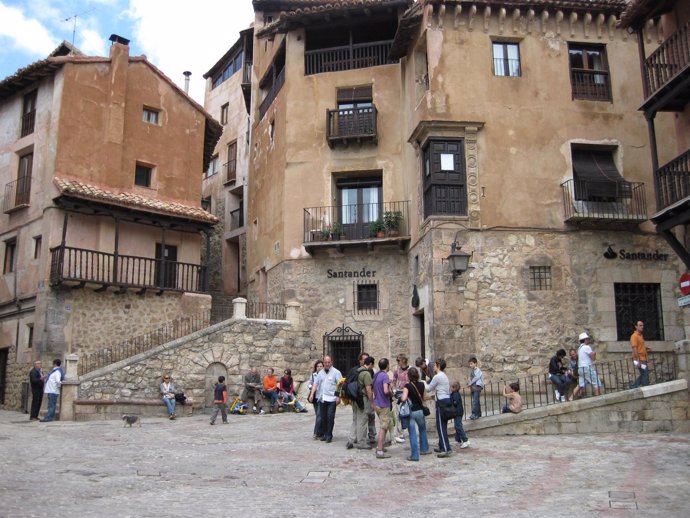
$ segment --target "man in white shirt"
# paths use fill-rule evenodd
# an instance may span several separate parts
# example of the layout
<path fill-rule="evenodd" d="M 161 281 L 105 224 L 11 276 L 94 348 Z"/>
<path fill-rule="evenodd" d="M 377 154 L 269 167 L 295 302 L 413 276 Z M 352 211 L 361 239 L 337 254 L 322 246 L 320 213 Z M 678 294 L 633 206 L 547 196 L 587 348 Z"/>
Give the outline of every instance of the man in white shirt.
<path fill-rule="evenodd" d="M 337 383 L 343 378 L 341 372 L 333 366 L 332 358 L 326 355 L 323 360 L 324 368 L 317 374 L 309 397 L 312 401 L 316 393 L 320 394 L 319 407 L 321 415 L 321 430 L 316 434 L 321 436 L 321 440 L 328 443 L 332 442 L 334 422 L 336 409 L 339 399 L 336 394 Z"/>
<path fill-rule="evenodd" d="M 594 395 L 600 395 L 600 391 L 601 383 L 598 377 L 597 372 L 594 366 L 594 362 L 596 359 L 596 352 L 591 348 L 592 339 L 585 331 L 579 335 L 580 345 L 578 351 L 578 362 L 579 388 L 584 392 L 586 384 L 591 384 Z"/>
<path fill-rule="evenodd" d="M 44 392 L 47 396 L 48 400 L 48 407 L 46 416 L 40 422 L 48 422 L 53 421 L 56 410 L 62 382 L 64 378 L 64 374 L 61 368 L 61 360 L 56 358 L 53 362 L 53 368 L 46 378 Z"/>

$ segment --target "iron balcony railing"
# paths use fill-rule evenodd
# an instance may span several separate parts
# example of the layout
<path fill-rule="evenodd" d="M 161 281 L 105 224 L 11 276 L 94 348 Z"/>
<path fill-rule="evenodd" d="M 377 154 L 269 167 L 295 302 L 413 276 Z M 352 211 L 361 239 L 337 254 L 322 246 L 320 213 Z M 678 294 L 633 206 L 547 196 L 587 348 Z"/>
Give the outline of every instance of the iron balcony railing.
<path fill-rule="evenodd" d="M 327 136 L 328 144 L 332 147 L 337 141 L 346 142 L 352 140 L 365 140 L 377 142 L 377 111 L 375 106 L 368 107 L 351 108 L 345 109 L 327 110 Z"/>
<path fill-rule="evenodd" d="M 409 201 L 397 201 L 391 202 L 304 208 L 304 243 L 345 240 L 368 240 L 404 236 L 409 236 Z"/>
<path fill-rule="evenodd" d="M 520 394 L 524 409 L 546 406 L 560 403 L 555 398 L 555 385 L 549 380 L 549 373 L 530 376 L 508 380 L 488 381 L 479 396 L 482 416 L 490 416 L 500 414 L 507 401 L 503 394 L 503 389 L 512 382 L 518 382 L 520 386 Z M 598 362 L 584 372 L 591 380 L 594 373 L 601 383 L 600 394 L 628 391 L 639 376 L 639 371 L 633 364 L 631 359 L 622 359 L 608 362 Z M 648 365 L 650 385 L 656 384 L 677 379 L 676 355 L 673 351 L 668 353 L 650 353 Z M 466 388 L 461 390 L 464 409 L 464 419 L 468 419 L 471 413 L 471 391 Z M 577 383 L 574 377 L 569 376 L 570 384 L 565 398 L 570 398 Z M 584 397 L 591 394 L 591 385 L 585 387 L 587 394 L 579 394 L 578 397 Z M 578 372 L 579 376 L 583 376 L 583 372 Z"/>
<path fill-rule="evenodd" d="M 522 75 L 521 74 L 520 60 L 516 59 L 494 58 L 494 74 L 497 76 L 518 77 Z"/>
<path fill-rule="evenodd" d="M 612 99 L 609 73 L 606 71 L 582 69 L 571 69 L 572 99 L 600 101 L 611 101 Z"/>
<path fill-rule="evenodd" d="M 690 64 L 690 23 L 688 23 L 669 36 L 645 61 L 644 68 L 644 78 L 645 98 L 649 98 L 653 94 L 670 82 L 679 72 L 687 68 Z"/>
<path fill-rule="evenodd" d="M 243 211 L 240 207 L 230 212 L 230 230 L 234 230 L 244 227 L 244 222 Z"/>
<path fill-rule="evenodd" d="M 389 64 L 395 64 L 399 60 L 390 60 L 388 56 L 392 46 L 392 40 L 357 44 L 305 51 L 305 75 L 309 75 L 327 72 L 333 72 L 365 68 Z"/>
<path fill-rule="evenodd" d="M 34 132 L 35 120 L 36 114 L 36 110 L 31 110 L 30 112 L 23 114 L 21 122 L 21 131 L 20 136 L 24 137 Z"/>
<path fill-rule="evenodd" d="M 236 181 L 236 160 L 232 160 L 223 164 L 223 168 L 225 172 L 225 182 Z"/>
<path fill-rule="evenodd" d="M 286 305 L 278 303 L 266 303 L 262 302 L 248 301 L 246 307 L 246 314 L 247 318 L 277 320 L 286 320 Z"/>
<path fill-rule="evenodd" d="M 123 288 L 134 288 L 203 293 L 207 292 L 206 268 L 200 265 L 144 257 L 124 255 L 70 247 L 61 245 L 51 249 L 51 266 L 50 281 L 53 286 L 69 281 L 99 284 L 103 286 L 117 286 Z"/>
<path fill-rule="evenodd" d="M 266 97 L 262 101 L 260 105 L 259 114 L 260 112 L 260 118 L 263 118 L 266 113 L 274 100 L 282 88 L 284 84 L 285 80 L 285 68 L 283 68 L 276 77 L 274 82 L 267 92 Z"/>
<path fill-rule="evenodd" d="M 7 213 L 19 208 L 29 206 L 30 201 L 31 181 L 31 176 L 24 176 L 6 184 L 3 203 L 3 211 Z"/>
<path fill-rule="evenodd" d="M 647 220 L 646 202 L 644 186 L 643 182 L 613 182 L 578 180 L 571 179 L 561 184 L 564 206 L 565 220 L 596 220 L 619 221 L 633 221 L 637 222 Z"/>
<path fill-rule="evenodd" d="M 657 211 L 661 210 L 689 196 L 690 196 L 690 150 L 680 155 L 657 170 L 655 176 L 655 183 L 657 202 Z"/>

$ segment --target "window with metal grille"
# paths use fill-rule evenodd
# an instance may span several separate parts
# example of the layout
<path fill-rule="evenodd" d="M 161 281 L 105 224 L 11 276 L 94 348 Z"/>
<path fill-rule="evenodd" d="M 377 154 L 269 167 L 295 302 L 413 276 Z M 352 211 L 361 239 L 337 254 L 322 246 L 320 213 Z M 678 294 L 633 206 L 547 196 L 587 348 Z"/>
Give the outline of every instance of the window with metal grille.
<path fill-rule="evenodd" d="M 598 101 L 612 101 L 609 70 L 605 45 L 591 45 L 576 43 L 569 43 L 568 47 L 569 53 L 570 71 L 572 90 L 572 99 L 580 99 Z"/>
<path fill-rule="evenodd" d="M 520 62 L 519 45 L 516 43 L 494 42 L 492 44 L 493 62 L 494 76 L 517 77 L 521 75 Z"/>
<path fill-rule="evenodd" d="M 615 304 L 617 332 L 617 341 L 628 341 L 634 330 L 634 326 L 637 321 L 643 321 L 645 325 L 644 338 L 648 341 L 657 341 L 664 340 L 663 317 L 660 290 L 660 285 L 653 283 L 614 283 Z"/>
<path fill-rule="evenodd" d="M 552 281 L 551 266 L 531 266 L 530 268 L 531 290 L 552 290 Z"/>
<path fill-rule="evenodd" d="M 22 113 L 22 117 L 21 138 L 34 132 L 37 98 L 37 90 L 27 93 L 24 98 Z"/>
<path fill-rule="evenodd" d="M 378 314 L 379 306 L 379 298 L 378 281 L 356 281 L 353 285 L 354 304 L 355 312 L 361 314 Z"/>

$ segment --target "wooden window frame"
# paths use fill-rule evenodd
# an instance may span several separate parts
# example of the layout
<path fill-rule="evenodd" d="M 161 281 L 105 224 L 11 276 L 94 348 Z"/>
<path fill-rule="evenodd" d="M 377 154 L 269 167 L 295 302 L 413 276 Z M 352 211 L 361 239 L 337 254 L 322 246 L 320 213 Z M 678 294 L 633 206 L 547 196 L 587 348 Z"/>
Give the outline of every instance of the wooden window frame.
<path fill-rule="evenodd" d="M 568 61 L 572 95 L 572 100 L 583 100 L 612 102 L 612 95 L 610 75 L 606 45 L 602 44 L 591 44 L 575 42 L 568 42 Z M 581 52 L 583 66 L 579 68 L 573 67 L 573 58 L 576 52 Z M 597 52 L 601 60 L 601 69 L 596 68 L 596 64 L 590 62 L 590 56 L 592 52 Z"/>
<path fill-rule="evenodd" d="M 153 180 L 154 167 L 150 165 L 141 163 L 137 163 L 135 167 L 134 185 L 140 187 L 151 188 Z M 147 178 L 146 184 L 139 183 L 140 174 L 144 174 L 142 173 L 146 172 Z"/>
<path fill-rule="evenodd" d="M 521 77 L 521 62 L 520 47 L 518 42 L 502 41 L 492 41 L 492 65 L 494 77 Z M 511 66 L 511 60 L 508 56 L 508 46 L 515 47 L 517 53 L 516 66 Z M 496 56 L 496 46 L 500 46 L 502 52 L 502 56 Z M 497 64 L 499 64 L 499 62 L 504 73 L 499 73 Z"/>
<path fill-rule="evenodd" d="M 3 274 L 9 274 L 14 272 L 16 268 L 17 242 L 17 238 L 13 237 L 8 239 L 4 241 L 5 247 L 4 259 L 3 264 Z"/>

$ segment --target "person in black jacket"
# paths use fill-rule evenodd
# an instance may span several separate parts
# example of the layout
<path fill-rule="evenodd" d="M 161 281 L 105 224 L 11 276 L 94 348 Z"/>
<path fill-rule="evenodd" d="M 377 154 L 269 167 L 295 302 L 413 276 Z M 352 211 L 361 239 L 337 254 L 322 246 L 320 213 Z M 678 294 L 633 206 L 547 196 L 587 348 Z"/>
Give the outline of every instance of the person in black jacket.
<path fill-rule="evenodd" d="M 34 367 L 30 370 L 29 375 L 30 384 L 32 395 L 32 401 L 30 413 L 30 420 L 39 420 L 38 417 L 42 403 L 44 387 L 44 375 L 41 366 L 41 360 L 34 361 Z"/>
<path fill-rule="evenodd" d="M 555 401 L 566 401 L 567 390 L 570 383 L 566 373 L 567 370 L 565 365 L 563 364 L 566 353 L 564 349 L 559 349 L 551 359 L 549 365 L 549 378 L 556 388 L 555 391 Z"/>

